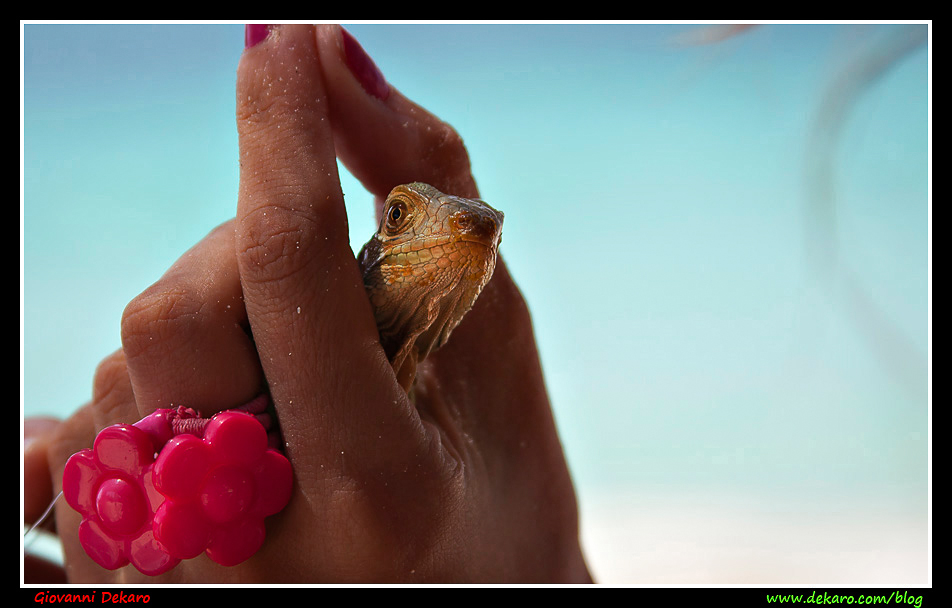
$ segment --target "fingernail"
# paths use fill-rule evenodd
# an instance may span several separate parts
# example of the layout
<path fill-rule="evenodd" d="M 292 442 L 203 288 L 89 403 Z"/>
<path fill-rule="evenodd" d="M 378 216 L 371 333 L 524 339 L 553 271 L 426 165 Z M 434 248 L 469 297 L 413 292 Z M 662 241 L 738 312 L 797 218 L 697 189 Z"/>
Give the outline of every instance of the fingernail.
<path fill-rule="evenodd" d="M 390 88 L 377 66 L 352 35 L 345 29 L 341 28 L 343 43 L 344 58 L 348 66 L 367 93 L 384 101 L 389 96 Z"/>
<path fill-rule="evenodd" d="M 273 26 L 269 24 L 246 24 L 245 29 L 245 49 L 255 46 L 266 38 L 270 32 Z"/>

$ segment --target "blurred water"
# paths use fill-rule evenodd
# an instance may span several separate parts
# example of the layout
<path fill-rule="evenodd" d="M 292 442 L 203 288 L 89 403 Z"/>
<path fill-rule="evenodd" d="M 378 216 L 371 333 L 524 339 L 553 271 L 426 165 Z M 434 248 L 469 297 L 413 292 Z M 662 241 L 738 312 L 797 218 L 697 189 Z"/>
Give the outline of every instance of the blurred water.
<path fill-rule="evenodd" d="M 930 55 L 925 44 L 903 56 L 849 104 L 830 155 L 831 212 L 828 218 L 812 215 L 808 157 L 823 101 L 844 73 L 899 33 L 926 25 L 764 25 L 711 44 L 697 44 L 702 25 L 382 25 L 349 25 L 393 85 L 458 128 L 467 143 L 483 197 L 507 213 L 503 256 L 530 304 L 550 394 L 580 496 L 585 537 L 596 573 L 622 582 L 806 582 L 832 562 L 854 564 L 836 571 L 851 582 L 923 582 L 928 577 L 930 269 Z M 237 189 L 237 140 L 234 125 L 234 71 L 244 42 L 241 25 L 25 25 L 23 40 L 23 411 L 64 416 L 89 397 L 95 364 L 119 345 L 119 319 L 123 306 L 214 226 L 233 215 Z M 348 175 L 343 177 L 355 250 L 374 230 L 370 198 Z M 710 565 L 728 555 L 751 567 L 750 573 L 731 575 Z M 664 575 L 650 571 L 651 556 L 686 557 Z M 836 240 L 836 264 L 815 252 L 820 233 Z M 697 539 L 706 517 L 722 535 Z M 796 538 L 825 539 L 810 552 Z M 756 541 L 736 535 L 754 521 Z M 679 546 L 676 533 L 679 529 L 697 542 Z"/>

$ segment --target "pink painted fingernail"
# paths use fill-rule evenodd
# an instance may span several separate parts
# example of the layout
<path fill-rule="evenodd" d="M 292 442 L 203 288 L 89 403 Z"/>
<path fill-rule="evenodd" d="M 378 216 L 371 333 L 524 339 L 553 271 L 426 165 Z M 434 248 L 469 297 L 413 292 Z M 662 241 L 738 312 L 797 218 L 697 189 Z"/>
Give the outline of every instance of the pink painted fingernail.
<path fill-rule="evenodd" d="M 255 46 L 266 38 L 270 32 L 273 26 L 269 24 L 246 24 L 245 29 L 245 49 Z"/>
<path fill-rule="evenodd" d="M 345 61 L 350 69 L 367 93 L 382 100 L 386 100 L 389 95 L 390 88 L 379 69 L 352 35 L 345 29 L 341 28 Z"/>

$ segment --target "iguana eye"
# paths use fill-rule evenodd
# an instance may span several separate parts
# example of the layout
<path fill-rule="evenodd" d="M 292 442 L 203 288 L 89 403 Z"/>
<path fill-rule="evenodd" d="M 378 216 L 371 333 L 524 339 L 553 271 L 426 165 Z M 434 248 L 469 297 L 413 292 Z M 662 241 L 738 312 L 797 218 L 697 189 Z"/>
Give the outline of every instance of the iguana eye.
<path fill-rule="evenodd" d="M 406 221 L 408 214 L 406 206 L 403 202 L 396 202 L 389 207 L 387 214 L 387 220 L 388 226 L 392 229 L 400 229 Z"/>

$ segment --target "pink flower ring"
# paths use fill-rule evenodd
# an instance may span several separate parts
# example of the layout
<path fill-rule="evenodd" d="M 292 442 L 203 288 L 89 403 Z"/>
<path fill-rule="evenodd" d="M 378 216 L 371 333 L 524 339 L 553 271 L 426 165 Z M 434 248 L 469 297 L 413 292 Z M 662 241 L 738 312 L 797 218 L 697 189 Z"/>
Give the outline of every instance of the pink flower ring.
<path fill-rule="evenodd" d="M 203 551 L 215 562 L 228 566 L 244 561 L 259 549 L 265 538 L 264 518 L 282 510 L 290 498 L 293 471 L 288 460 L 276 450 L 267 448 L 267 434 L 262 425 L 250 414 L 234 411 L 225 411 L 214 416 L 207 426 L 203 438 L 185 434 L 178 435 L 168 441 L 154 464 L 153 475 L 155 487 L 166 499 L 156 510 L 153 527 L 156 539 L 177 559 L 193 558 Z"/>
<path fill-rule="evenodd" d="M 153 528 L 154 513 L 164 499 L 155 489 L 152 480 L 152 466 L 155 454 L 152 437 L 144 431 L 131 425 L 114 425 L 103 430 L 96 438 L 93 448 L 80 451 L 68 459 L 63 476 L 63 493 L 68 504 L 83 516 L 78 532 L 80 542 L 87 554 L 102 567 L 112 570 L 130 563 L 145 575 L 157 575 L 175 566 L 180 561 L 167 553 L 154 537 Z"/>

